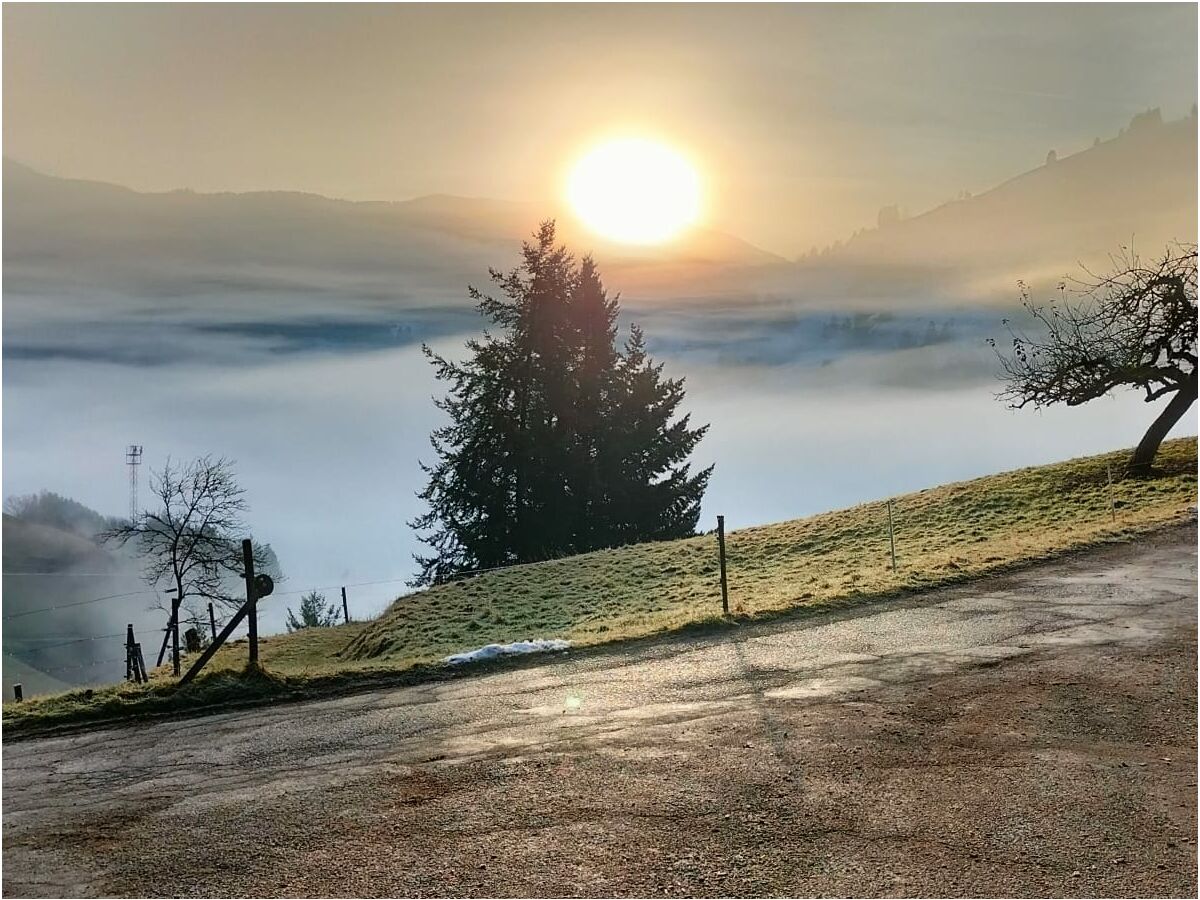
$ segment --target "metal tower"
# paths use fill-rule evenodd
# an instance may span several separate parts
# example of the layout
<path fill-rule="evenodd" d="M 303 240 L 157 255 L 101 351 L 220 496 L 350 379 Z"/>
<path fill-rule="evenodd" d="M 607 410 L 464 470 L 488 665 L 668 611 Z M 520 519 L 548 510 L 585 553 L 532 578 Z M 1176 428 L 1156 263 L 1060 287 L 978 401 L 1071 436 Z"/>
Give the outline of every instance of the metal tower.
<path fill-rule="evenodd" d="M 130 522 L 136 522 L 138 515 L 138 468 L 142 462 L 143 449 L 142 445 L 129 445 L 127 448 L 126 459 L 129 475 L 130 503 Z"/>

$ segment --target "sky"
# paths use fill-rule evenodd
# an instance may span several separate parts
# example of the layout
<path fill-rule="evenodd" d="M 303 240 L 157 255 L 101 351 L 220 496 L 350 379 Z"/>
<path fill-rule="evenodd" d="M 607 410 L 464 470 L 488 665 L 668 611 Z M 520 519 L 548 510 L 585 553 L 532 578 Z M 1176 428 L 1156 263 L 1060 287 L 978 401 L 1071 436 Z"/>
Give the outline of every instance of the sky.
<path fill-rule="evenodd" d="M 1186 114 L 1196 98 L 1196 8 L 1193 4 L 937 5 L 207 5 L 4 5 L 4 153 L 52 174 L 112 181 L 145 190 L 301 190 L 354 199 L 400 199 L 437 192 L 559 205 L 568 164 L 601 139 L 620 132 L 647 135 L 677 146 L 698 163 L 705 181 L 705 222 L 789 257 L 874 224 L 879 207 L 895 203 L 917 213 L 967 190 L 977 192 L 1041 163 L 1051 147 L 1063 155 L 1113 135 L 1135 112 L 1158 105 L 1169 119 Z"/>

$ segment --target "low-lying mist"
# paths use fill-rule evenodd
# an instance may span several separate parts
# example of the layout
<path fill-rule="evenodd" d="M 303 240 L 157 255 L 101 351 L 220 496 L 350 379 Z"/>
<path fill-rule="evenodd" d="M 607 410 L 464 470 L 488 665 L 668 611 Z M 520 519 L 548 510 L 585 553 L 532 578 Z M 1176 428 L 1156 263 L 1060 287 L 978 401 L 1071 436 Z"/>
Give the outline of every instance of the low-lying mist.
<path fill-rule="evenodd" d="M 264 631 L 279 631 L 301 592 L 316 586 L 332 598 L 347 584 L 352 617 L 373 616 L 406 589 L 418 540 L 406 523 L 422 509 L 414 494 L 423 484 L 418 461 L 429 457 L 428 432 L 441 421 L 431 399 L 444 393 L 420 351 L 421 340 L 452 356 L 480 323 L 469 310 L 344 310 L 344 315 L 283 314 L 262 305 L 221 313 L 147 316 L 134 312 L 70 321 L 35 298 L 6 299 L 4 415 L 6 493 L 51 489 L 112 516 L 128 509 L 125 445 L 144 444 L 143 499 L 149 469 L 209 452 L 234 458 L 251 506 L 248 519 L 256 539 L 272 543 L 287 579 L 260 611 Z M 1134 444 L 1155 411 L 1126 393 L 1076 409 L 1012 412 L 995 399 L 994 359 L 981 338 L 1002 332 L 998 313 L 918 311 L 872 317 L 829 314 L 706 317 L 644 307 L 627 309 L 625 319 L 643 322 L 653 350 L 671 375 L 686 377 L 693 421 L 712 424 L 695 455 L 695 465 L 716 464 L 700 525 L 708 529 L 720 512 L 732 527 L 792 518 L 986 473 Z M 37 628 L 4 629 L 26 641 L 84 630 L 101 636 L 122 631 L 126 623 L 162 628 L 153 597 L 139 594 L 82 606 L 36 620 Z M 145 589 L 134 572 L 99 579 L 47 578 L 37 594 L 41 606 Z M 123 666 L 95 666 L 99 680 L 122 677 Z M 106 659 L 99 646 L 75 645 L 71 652 L 92 653 L 84 662 Z M 143 633 L 144 651 L 162 637 Z"/>

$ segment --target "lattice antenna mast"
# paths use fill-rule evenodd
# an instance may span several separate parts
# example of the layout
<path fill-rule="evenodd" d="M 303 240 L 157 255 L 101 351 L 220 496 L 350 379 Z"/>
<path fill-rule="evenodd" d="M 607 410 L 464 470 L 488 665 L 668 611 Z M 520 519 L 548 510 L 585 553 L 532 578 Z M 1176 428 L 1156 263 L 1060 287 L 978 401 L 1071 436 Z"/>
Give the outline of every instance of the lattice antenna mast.
<path fill-rule="evenodd" d="M 130 522 L 136 522 L 139 513 L 138 504 L 138 471 L 142 460 L 143 450 L 142 445 L 128 445 L 126 459 L 129 476 L 130 506 Z"/>

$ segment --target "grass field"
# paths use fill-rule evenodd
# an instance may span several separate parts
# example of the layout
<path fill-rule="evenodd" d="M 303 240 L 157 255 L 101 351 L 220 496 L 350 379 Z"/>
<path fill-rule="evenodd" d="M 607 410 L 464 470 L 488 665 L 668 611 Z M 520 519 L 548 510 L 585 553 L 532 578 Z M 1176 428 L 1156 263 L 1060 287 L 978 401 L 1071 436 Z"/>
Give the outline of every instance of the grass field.
<path fill-rule="evenodd" d="M 4 706 L 6 726 L 161 710 L 333 688 L 386 672 L 430 676 L 443 656 L 489 643 L 535 638 L 566 638 L 583 645 L 640 637 L 721 619 L 717 539 L 711 534 L 682 540 L 625 547 L 487 573 L 401 597 L 375 621 L 271 637 L 262 642 L 261 660 L 266 672 L 245 676 L 245 642 L 224 647 L 212 661 L 212 672 L 182 691 L 161 675 L 145 687 L 122 685 L 86 693 L 79 690 Z M 1123 539 L 1191 516 L 1197 500 L 1195 437 L 1165 442 L 1156 463 L 1161 474 L 1151 479 L 1119 479 L 1128 451 L 1004 473 L 893 498 L 897 570 L 892 571 L 886 500 L 786 522 L 737 530 L 726 535 L 731 618 L 744 620 L 791 611 L 850 604 L 949 584 L 1091 544 Z M 1109 487 L 1109 466 L 1117 480 Z"/>

